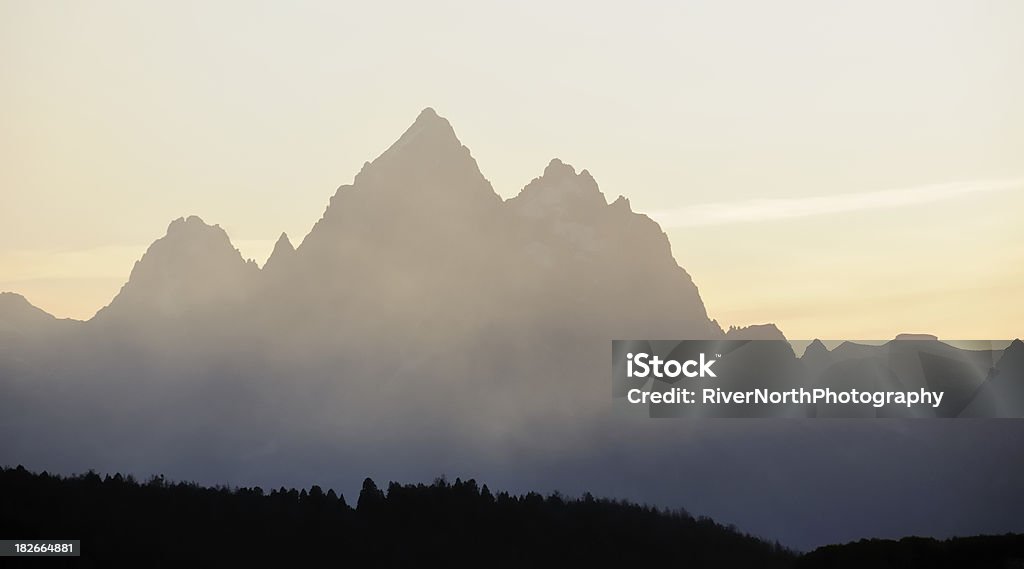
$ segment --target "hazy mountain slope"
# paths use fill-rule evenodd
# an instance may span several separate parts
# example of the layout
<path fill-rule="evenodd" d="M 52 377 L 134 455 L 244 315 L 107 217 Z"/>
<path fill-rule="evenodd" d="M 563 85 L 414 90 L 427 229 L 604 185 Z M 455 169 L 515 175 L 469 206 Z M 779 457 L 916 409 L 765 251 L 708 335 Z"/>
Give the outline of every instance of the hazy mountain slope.
<path fill-rule="evenodd" d="M 151 321 L 186 317 L 225 305 L 236 305 L 245 302 L 259 269 L 254 262 L 244 260 L 230 242 L 226 232 L 218 226 L 209 226 L 196 216 L 174 220 L 168 227 L 166 235 L 153 243 L 133 268 L 128 281 L 110 304 L 99 311 L 91 322 L 96 324 L 121 322 L 144 326 Z"/>

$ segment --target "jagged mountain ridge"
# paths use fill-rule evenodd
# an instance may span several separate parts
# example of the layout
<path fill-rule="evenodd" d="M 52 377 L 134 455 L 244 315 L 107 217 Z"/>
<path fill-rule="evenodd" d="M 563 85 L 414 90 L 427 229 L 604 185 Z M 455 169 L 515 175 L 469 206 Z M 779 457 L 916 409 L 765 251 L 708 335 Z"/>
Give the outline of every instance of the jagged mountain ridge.
<path fill-rule="evenodd" d="M 573 423 L 575 416 L 603 413 L 607 405 L 606 374 L 607 349 L 612 339 L 625 337 L 720 338 L 724 332 L 708 316 L 692 278 L 675 262 L 667 236 L 653 220 L 632 211 L 624 197 L 609 204 L 590 174 L 555 160 L 514 199 L 500 199 L 446 119 L 427 108 L 395 143 L 334 193 L 323 215 L 297 247 L 283 234 L 262 269 L 242 257 L 224 230 L 195 216 L 176 219 L 136 264 L 127 283 L 107 307 L 56 346 L 20 351 L 18 377 L 71 386 L 133 393 L 161 436 L 183 428 L 172 423 L 176 409 L 161 398 L 164 391 L 187 385 L 189 399 L 216 396 L 190 408 L 196 426 L 246 423 L 253 432 L 272 427 L 273 417 L 294 423 L 293 409 L 302 409 L 302 424 L 326 421 L 334 432 L 385 413 L 417 414 L 445 429 L 485 416 L 506 417 L 493 423 L 494 433 L 475 428 L 474 437 L 513 431 L 532 418 L 516 410 L 526 409 L 548 423 Z M 278 404 L 257 424 L 222 393 L 239 387 L 258 405 L 283 389 L 292 406 Z M 545 397 L 559 395 L 569 388 L 578 388 L 580 401 L 569 413 L 552 413 Z M 87 408 L 67 412 L 64 422 L 89 421 Z M 381 394 L 402 395 L 403 403 L 382 403 Z M 35 395 L 29 388 L 22 409 L 32 409 Z M 493 392 L 488 399 L 475 392 L 485 386 Z"/>
<path fill-rule="evenodd" d="M 153 243 L 133 268 L 128 281 L 109 305 L 99 310 L 92 321 L 103 322 L 141 318 L 174 318 L 184 316 L 190 310 L 204 311 L 218 305 L 239 303 L 245 299 L 259 271 L 255 261 L 243 259 L 239 251 L 232 245 L 226 232 L 217 225 L 209 226 L 196 215 L 171 221 L 165 236 Z"/>
<path fill-rule="evenodd" d="M 256 311 L 314 330 L 337 318 L 445 321 L 450 318 L 491 320 L 530 316 L 525 312 L 583 316 L 612 312 L 601 325 L 627 324 L 627 331 L 665 337 L 719 337 L 723 332 L 708 316 L 691 277 L 674 260 L 668 239 L 655 222 L 632 211 L 625 197 L 608 204 L 593 178 L 556 159 L 518 195 L 504 202 L 495 192 L 447 121 L 428 107 L 392 146 L 362 169 L 352 183 L 339 187 L 323 215 L 297 248 L 283 234 L 261 271 L 241 258 L 220 226 L 209 226 L 196 216 L 176 220 L 138 263 L 119 295 L 92 320 L 105 323 L 173 318 L 182 326 L 189 326 L 187 311 L 202 321 L 209 309 L 229 317 L 231 305 L 247 319 Z M 504 314 L 509 303 L 521 305 L 516 314 Z M 632 304 L 629 315 L 615 305 Z"/>

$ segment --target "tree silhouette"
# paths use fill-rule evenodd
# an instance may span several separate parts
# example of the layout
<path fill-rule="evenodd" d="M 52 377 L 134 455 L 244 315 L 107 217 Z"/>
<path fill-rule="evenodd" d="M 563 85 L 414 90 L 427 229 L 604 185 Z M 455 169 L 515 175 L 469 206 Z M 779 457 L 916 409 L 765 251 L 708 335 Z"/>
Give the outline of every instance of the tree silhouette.
<path fill-rule="evenodd" d="M 661 564 L 690 567 L 834 568 L 859 567 L 1006 567 L 1024 556 L 1024 536 L 993 536 L 944 541 L 909 539 L 896 542 L 875 540 L 823 548 L 799 558 L 778 544 L 766 542 L 702 517 L 585 495 L 579 499 L 561 495 L 495 493 L 471 479 L 450 484 L 442 476 L 431 485 L 389 483 L 386 496 L 370 478 L 365 479 L 354 511 L 335 490 L 279 488 L 268 493 L 257 487 L 206 487 L 154 477 L 144 484 L 119 473 L 102 478 L 95 472 L 69 477 L 34 474 L 21 467 L 0 469 L 0 536 L 29 539 L 81 539 L 82 558 L 51 558 L 46 567 L 126 567 L 342 565 L 388 567 L 469 565 L 495 567 L 551 567 Z"/>

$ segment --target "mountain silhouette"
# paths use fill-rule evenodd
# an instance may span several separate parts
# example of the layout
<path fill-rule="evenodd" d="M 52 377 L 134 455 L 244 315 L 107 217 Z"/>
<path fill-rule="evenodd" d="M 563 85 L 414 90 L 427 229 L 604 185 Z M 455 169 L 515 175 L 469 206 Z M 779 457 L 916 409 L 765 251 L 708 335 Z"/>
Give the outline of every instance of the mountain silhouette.
<path fill-rule="evenodd" d="M 653 220 L 633 212 L 623 196 L 609 205 L 593 177 L 555 159 L 515 197 L 503 202 L 480 172 L 469 150 L 460 142 L 448 121 L 428 107 L 396 142 L 355 176 L 353 183 L 339 187 L 321 218 L 297 247 L 283 234 L 262 270 L 242 258 L 220 226 L 210 226 L 195 215 L 172 221 L 165 235 L 151 245 L 118 295 L 89 322 L 142 327 L 155 320 L 171 319 L 202 334 L 212 311 L 223 314 L 227 307 L 248 304 L 247 313 L 277 305 L 267 316 L 301 315 L 304 327 L 315 332 L 322 321 L 396 318 L 399 325 L 414 319 L 491 321 L 506 316 L 509 303 L 522 303 L 514 315 L 579 312 L 581 317 L 598 318 L 606 328 L 620 323 L 624 329 L 611 336 L 716 338 L 723 332 L 708 316 L 692 279 L 675 261 L 666 235 Z"/>
<path fill-rule="evenodd" d="M 22 295 L 11 292 L 0 292 L 0 333 L 9 336 L 16 336 L 29 335 L 50 329 L 58 324 L 58 319 L 32 304 Z"/>
<path fill-rule="evenodd" d="M 295 248 L 286 233 L 282 233 L 277 241 L 270 255 L 264 265 L 263 270 L 265 274 L 286 273 L 290 270 L 292 260 L 295 256 Z"/>
<path fill-rule="evenodd" d="M 83 403 L 54 421 L 90 432 L 97 394 L 116 394 L 131 413 L 102 404 L 105 429 L 129 429 L 186 447 L 196 438 L 231 455 L 265 452 L 260 435 L 279 440 L 275 425 L 288 424 L 290 437 L 342 438 L 370 430 L 400 446 L 421 426 L 439 438 L 450 435 L 488 445 L 511 431 L 526 437 L 563 432 L 577 421 L 606 413 L 609 393 L 593 386 L 607 375 L 607 348 L 616 337 L 722 339 L 722 328 L 710 320 L 691 277 L 675 262 L 667 236 L 651 218 L 632 211 L 625 197 L 609 204 L 591 175 L 555 159 L 513 199 L 501 200 L 447 120 L 428 107 L 391 146 L 335 192 L 322 216 L 297 246 L 283 233 L 263 268 L 243 258 L 222 228 L 192 216 L 175 219 L 139 260 L 118 295 L 77 331 L 44 350 L 17 349 L 19 375 L 47 380 L 15 386 L 10 421 L 16 430 L 45 422 L 54 409 L 32 410 L 46 389 L 67 388 Z M 266 409 L 257 417 L 238 405 L 240 399 Z M 37 325 L 47 327 L 52 319 L 36 310 Z M 568 391 L 575 395 L 572 406 L 559 401 Z M 191 417 L 187 425 L 176 422 L 182 412 Z M 382 417 L 402 418 L 378 427 Z"/>
<path fill-rule="evenodd" d="M 254 283 L 259 270 L 254 262 L 244 260 L 238 250 L 233 247 L 225 231 L 218 226 L 208 226 L 197 215 L 172 221 L 165 236 L 153 243 L 132 270 L 128 281 L 109 305 L 100 310 L 92 320 L 98 323 L 115 322 L 130 323 L 139 319 L 146 320 L 187 317 L 190 311 L 205 311 L 213 307 L 243 302 Z"/>

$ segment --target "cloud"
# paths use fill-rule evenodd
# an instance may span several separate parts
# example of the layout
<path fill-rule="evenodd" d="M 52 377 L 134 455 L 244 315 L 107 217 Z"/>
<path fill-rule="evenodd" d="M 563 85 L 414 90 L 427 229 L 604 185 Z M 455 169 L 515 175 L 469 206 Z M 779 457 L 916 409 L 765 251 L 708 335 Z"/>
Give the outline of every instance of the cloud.
<path fill-rule="evenodd" d="M 681 228 L 779 220 L 859 211 L 905 207 L 955 199 L 976 194 L 1024 189 L 1024 178 L 1009 179 L 968 181 L 825 196 L 793 198 L 762 199 L 702 204 L 667 210 L 652 211 L 649 215 L 665 228 Z"/>

